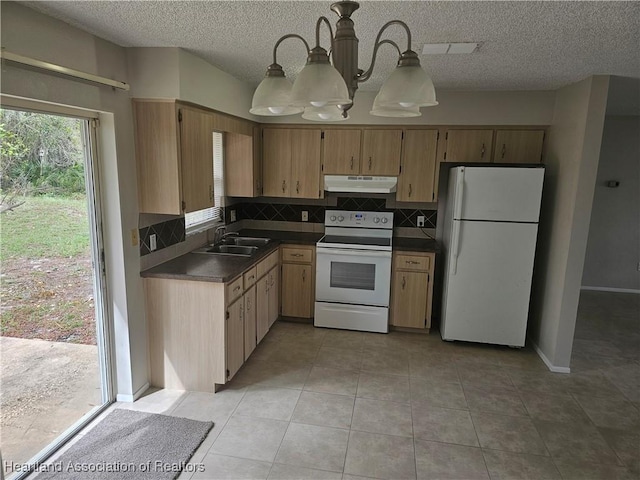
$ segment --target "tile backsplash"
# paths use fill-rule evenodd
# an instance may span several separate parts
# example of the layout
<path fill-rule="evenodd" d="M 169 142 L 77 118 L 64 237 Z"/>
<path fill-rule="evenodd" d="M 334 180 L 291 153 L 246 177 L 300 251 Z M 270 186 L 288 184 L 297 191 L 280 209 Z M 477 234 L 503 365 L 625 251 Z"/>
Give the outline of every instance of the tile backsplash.
<path fill-rule="evenodd" d="M 185 219 L 182 217 L 158 223 L 139 229 L 140 247 L 140 255 L 143 256 L 151 253 L 150 246 L 150 235 L 156 234 L 156 251 L 184 241 L 186 237 L 185 230 Z"/>

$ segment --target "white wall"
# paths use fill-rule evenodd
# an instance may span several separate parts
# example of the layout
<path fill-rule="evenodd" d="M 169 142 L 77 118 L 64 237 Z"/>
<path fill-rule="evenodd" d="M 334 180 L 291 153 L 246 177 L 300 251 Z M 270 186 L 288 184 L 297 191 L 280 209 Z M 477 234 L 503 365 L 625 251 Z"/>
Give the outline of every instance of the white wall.
<path fill-rule="evenodd" d="M 632 290 L 640 292 L 640 273 L 637 268 L 640 261 L 640 116 L 606 116 L 590 226 L 582 285 L 593 288 Z M 610 180 L 620 181 L 620 187 L 610 189 L 605 183 Z"/>
<path fill-rule="evenodd" d="M 569 367 L 584 259 L 607 99 L 608 76 L 595 76 L 558 90 L 553 119 L 549 131 L 545 161 L 547 168 L 543 198 L 532 298 L 529 335 L 550 368 L 556 371 L 568 371 Z"/>
<path fill-rule="evenodd" d="M 29 98 L 102 112 L 99 145 L 105 227 L 105 249 L 108 277 L 109 308 L 115 333 L 117 372 L 117 393 L 122 398 L 130 398 L 147 383 L 147 342 L 138 247 L 127 241 L 130 230 L 137 228 L 138 218 L 136 176 L 131 103 L 128 93 L 106 87 L 99 87 L 44 73 L 3 63 L 1 90 L 3 94 Z M 2 46 L 12 52 L 118 80 L 127 81 L 127 67 L 124 49 L 13 2 L 1 2 Z"/>

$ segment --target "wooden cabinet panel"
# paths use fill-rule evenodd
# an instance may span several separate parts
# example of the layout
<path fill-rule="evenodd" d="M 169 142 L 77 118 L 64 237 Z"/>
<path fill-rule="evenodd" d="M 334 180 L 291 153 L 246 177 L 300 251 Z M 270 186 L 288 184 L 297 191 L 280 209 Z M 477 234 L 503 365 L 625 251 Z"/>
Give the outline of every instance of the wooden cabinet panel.
<path fill-rule="evenodd" d="M 224 167 L 225 195 L 235 197 L 254 197 L 260 195 L 260 181 L 261 177 L 260 156 L 255 152 L 256 142 L 253 136 L 233 133 L 225 133 L 224 138 Z"/>
<path fill-rule="evenodd" d="M 260 279 L 264 275 L 270 271 L 274 266 L 278 265 L 279 261 L 279 250 L 275 250 L 275 251 L 268 255 L 265 259 L 261 260 L 256 267 L 257 277 L 255 278 Z"/>
<path fill-rule="evenodd" d="M 494 163 L 540 163 L 542 155 L 543 142 L 544 138 L 544 130 L 497 130 L 496 135 L 496 146 L 493 158 Z"/>
<path fill-rule="evenodd" d="M 214 206 L 213 191 L 213 119 L 209 113 L 193 109 L 180 107 L 180 124 L 181 171 L 182 179 L 182 189 L 185 212 L 192 212 Z"/>
<path fill-rule="evenodd" d="M 261 341 L 269 330 L 269 278 L 267 274 L 260 279 L 256 285 L 256 330 L 257 344 Z"/>
<path fill-rule="evenodd" d="M 396 201 L 427 202 L 435 201 L 434 192 L 438 130 L 405 130 L 401 172 L 399 176 L 396 197 Z"/>
<path fill-rule="evenodd" d="M 309 318 L 312 316 L 311 302 L 312 296 L 312 284 L 313 282 L 311 265 L 284 263 L 282 267 L 282 316 Z"/>
<path fill-rule="evenodd" d="M 291 129 L 271 129 L 267 128 L 263 130 L 263 195 L 271 197 L 290 197 L 291 171 Z"/>
<path fill-rule="evenodd" d="M 257 278 L 257 266 L 255 266 L 247 270 L 243 275 L 243 279 L 244 289 L 246 290 L 250 287 L 256 282 Z"/>
<path fill-rule="evenodd" d="M 475 130 L 453 129 L 446 132 L 446 143 L 445 162 L 489 162 L 491 157 L 493 130 Z"/>
<path fill-rule="evenodd" d="M 291 179 L 290 196 L 296 198 L 320 198 L 320 176 L 321 130 L 317 129 L 310 130 L 304 129 L 296 129 L 291 131 Z"/>
<path fill-rule="evenodd" d="M 313 260 L 313 249 L 309 248 L 299 247 L 282 247 L 282 261 L 289 263 L 306 263 L 310 264 Z"/>
<path fill-rule="evenodd" d="M 226 338 L 227 381 L 231 379 L 244 363 L 244 324 L 243 316 L 244 308 L 244 301 L 240 299 L 227 307 Z"/>
<path fill-rule="evenodd" d="M 400 254 L 396 254 L 394 261 L 394 267 L 399 270 L 430 271 L 430 257 L 426 256 L 410 255 Z"/>
<path fill-rule="evenodd" d="M 252 286 L 247 290 L 243 296 L 244 306 L 244 360 L 246 361 L 255 348 L 257 340 L 256 335 L 256 287 Z"/>
<path fill-rule="evenodd" d="M 428 273 L 397 270 L 394 275 L 394 288 L 392 310 L 393 308 L 393 325 L 397 326 L 415 328 L 426 328 L 426 323 L 425 316 L 427 301 Z"/>
<path fill-rule="evenodd" d="M 267 275 L 269 284 L 268 297 L 269 304 L 268 313 L 268 324 L 270 328 L 279 316 L 279 305 L 280 289 L 279 268 L 275 266 Z"/>
<path fill-rule="evenodd" d="M 241 275 L 233 281 L 227 284 L 227 303 L 229 304 L 233 302 L 242 295 L 243 291 L 243 276 Z"/>
<path fill-rule="evenodd" d="M 363 137 L 363 143 L 361 167 L 361 174 L 366 175 L 393 176 L 399 175 L 402 144 L 402 130 L 364 130 Z"/>
<path fill-rule="evenodd" d="M 322 160 L 322 172 L 325 174 L 357 174 L 360 170 L 360 156 L 361 130 L 347 129 L 325 129 L 324 134 Z"/>

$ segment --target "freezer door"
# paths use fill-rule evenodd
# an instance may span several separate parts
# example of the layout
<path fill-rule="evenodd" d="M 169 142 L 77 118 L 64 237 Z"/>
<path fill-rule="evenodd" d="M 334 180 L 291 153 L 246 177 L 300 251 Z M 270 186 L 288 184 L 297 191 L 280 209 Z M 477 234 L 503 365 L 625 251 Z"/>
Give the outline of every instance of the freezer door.
<path fill-rule="evenodd" d="M 454 221 L 452 240 L 446 259 L 441 326 L 441 337 L 446 340 L 458 340 L 515 346 L 523 346 L 525 341 L 537 230 L 537 224 L 498 223 L 467 221 Z"/>
<path fill-rule="evenodd" d="M 452 184 L 455 185 L 455 195 L 453 200 L 455 205 L 454 219 L 517 222 L 538 222 L 539 216 L 544 174 L 544 168 L 494 167 L 456 167 L 451 173 L 454 177 Z"/>

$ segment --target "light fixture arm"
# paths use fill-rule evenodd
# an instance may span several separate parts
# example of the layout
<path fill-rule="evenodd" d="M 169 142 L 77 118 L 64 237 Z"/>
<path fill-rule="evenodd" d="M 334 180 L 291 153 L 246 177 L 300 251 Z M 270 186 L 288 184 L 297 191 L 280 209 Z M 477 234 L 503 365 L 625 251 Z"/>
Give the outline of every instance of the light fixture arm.
<path fill-rule="evenodd" d="M 394 45 L 398 51 L 402 58 L 402 53 L 397 45 L 393 42 L 389 40 L 380 41 L 380 39 L 385 30 L 392 25 L 399 25 L 403 27 L 407 35 L 407 52 L 411 51 L 411 45 L 412 41 L 411 32 L 409 28 L 405 22 L 398 20 L 393 20 L 386 23 L 380 30 L 377 35 L 374 45 L 371 64 L 367 71 L 357 75 L 357 80 L 359 83 L 367 81 L 370 78 L 374 68 L 378 49 L 383 43 L 390 43 Z"/>
<path fill-rule="evenodd" d="M 301 36 L 297 34 L 286 34 L 279 39 L 274 46 L 273 51 L 273 64 L 277 64 L 277 62 L 276 55 L 278 46 L 285 40 L 289 38 L 297 38 L 302 41 L 306 49 L 306 54 L 308 55 L 310 51 L 310 48 L 306 40 Z"/>
<path fill-rule="evenodd" d="M 323 21 L 327 26 L 330 32 L 331 46 L 331 50 L 333 53 L 333 45 L 334 39 L 333 30 L 330 22 L 324 15 L 318 18 L 316 25 L 316 47 L 320 47 L 320 27 Z"/>

